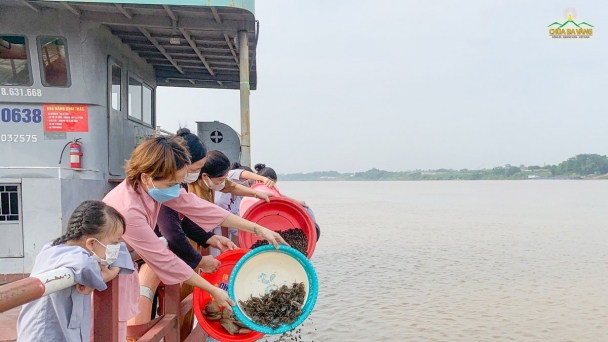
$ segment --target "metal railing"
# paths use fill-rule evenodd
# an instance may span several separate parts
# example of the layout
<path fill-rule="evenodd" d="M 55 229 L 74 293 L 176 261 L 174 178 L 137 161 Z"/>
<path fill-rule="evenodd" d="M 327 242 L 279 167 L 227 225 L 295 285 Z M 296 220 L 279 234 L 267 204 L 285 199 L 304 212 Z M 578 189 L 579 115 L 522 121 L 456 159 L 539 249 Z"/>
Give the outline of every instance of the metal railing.
<path fill-rule="evenodd" d="M 53 293 L 75 285 L 74 274 L 70 269 L 63 267 L 54 270 L 36 275 L 4 285 L 0 287 L 0 313 L 4 312 L 42 297 L 51 293 Z"/>
<path fill-rule="evenodd" d="M 160 287 L 159 296 L 159 302 L 163 303 L 160 316 L 148 323 L 127 327 L 127 336 L 130 341 L 148 342 L 158 342 L 162 340 L 166 342 L 191 342 L 204 340 L 207 336 L 199 325 L 186 337 L 180 338 L 180 321 L 193 307 L 193 295 L 191 294 L 180 302 L 180 284 L 175 285 L 164 285 Z M 70 269 L 62 267 L 55 270 L 46 272 L 0 286 L 0 313 L 4 312 L 42 297 L 75 285 L 74 274 Z M 108 288 L 104 291 L 94 291 L 92 312 L 94 321 L 94 334 L 93 342 L 118 342 L 118 311 L 119 306 L 118 299 L 119 290 L 118 285 L 118 277 L 107 283 Z"/>

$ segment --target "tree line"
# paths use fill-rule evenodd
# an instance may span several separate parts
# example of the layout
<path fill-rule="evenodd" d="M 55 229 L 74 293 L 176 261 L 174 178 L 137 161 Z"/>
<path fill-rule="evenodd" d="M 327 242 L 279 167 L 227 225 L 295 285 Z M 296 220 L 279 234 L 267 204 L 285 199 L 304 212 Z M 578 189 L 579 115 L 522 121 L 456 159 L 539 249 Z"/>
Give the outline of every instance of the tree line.
<path fill-rule="evenodd" d="M 595 178 L 599 176 L 608 174 L 608 159 L 605 155 L 591 154 L 579 154 L 556 165 L 550 165 L 540 166 L 536 165 L 528 166 L 515 166 L 508 164 L 487 169 L 474 170 L 464 169 L 459 170 L 447 169 L 403 171 L 395 172 L 373 168 L 364 172 L 348 173 L 340 173 L 336 171 L 321 171 L 309 173 L 300 173 L 279 175 L 281 180 L 302 181 L 334 180 L 367 181 L 389 181 L 412 180 L 495 180 L 547 178 L 560 178 L 564 177 L 573 178 L 591 177 Z"/>

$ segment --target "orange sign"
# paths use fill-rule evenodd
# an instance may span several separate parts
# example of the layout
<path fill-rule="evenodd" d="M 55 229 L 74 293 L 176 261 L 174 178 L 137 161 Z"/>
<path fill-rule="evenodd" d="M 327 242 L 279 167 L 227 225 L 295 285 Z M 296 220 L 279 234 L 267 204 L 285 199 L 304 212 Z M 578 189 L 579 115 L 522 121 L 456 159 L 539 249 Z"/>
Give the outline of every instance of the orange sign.
<path fill-rule="evenodd" d="M 61 104 L 44 104 L 43 109 L 44 121 L 45 132 L 88 132 L 88 109 L 87 105 Z"/>

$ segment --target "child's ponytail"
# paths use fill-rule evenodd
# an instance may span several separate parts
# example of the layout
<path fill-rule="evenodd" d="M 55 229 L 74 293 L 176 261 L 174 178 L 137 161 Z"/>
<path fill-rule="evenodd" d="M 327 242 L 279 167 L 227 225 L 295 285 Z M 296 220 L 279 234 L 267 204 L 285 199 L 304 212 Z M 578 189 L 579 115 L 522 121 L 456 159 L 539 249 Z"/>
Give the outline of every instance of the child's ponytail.
<path fill-rule="evenodd" d="M 79 240 L 83 235 L 96 236 L 104 235 L 109 233 L 110 226 L 125 229 L 125 222 L 124 217 L 113 208 L 101 201 L 89 200 L 81 203 L 74 211 L 70 217 L 65 234 L 53 241 L 54 246 L 64 243 L 71 240 Z"/>

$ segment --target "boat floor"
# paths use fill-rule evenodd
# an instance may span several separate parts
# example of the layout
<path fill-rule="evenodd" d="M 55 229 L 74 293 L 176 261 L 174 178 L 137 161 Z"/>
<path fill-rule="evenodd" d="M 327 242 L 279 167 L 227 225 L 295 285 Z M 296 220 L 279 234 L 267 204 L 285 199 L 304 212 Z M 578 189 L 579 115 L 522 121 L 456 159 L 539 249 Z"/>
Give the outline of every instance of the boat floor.
<path fill-rule="evenodd" d="M 21 308 L 22 307 L 18 307 L 0 314 L 0 342 L 11 342 L 16 341 L 17 337 L 16 325 L 17 321 Z"/>

